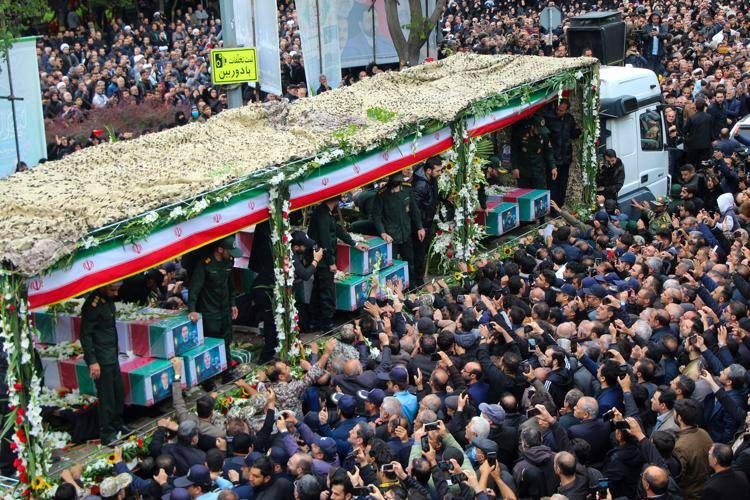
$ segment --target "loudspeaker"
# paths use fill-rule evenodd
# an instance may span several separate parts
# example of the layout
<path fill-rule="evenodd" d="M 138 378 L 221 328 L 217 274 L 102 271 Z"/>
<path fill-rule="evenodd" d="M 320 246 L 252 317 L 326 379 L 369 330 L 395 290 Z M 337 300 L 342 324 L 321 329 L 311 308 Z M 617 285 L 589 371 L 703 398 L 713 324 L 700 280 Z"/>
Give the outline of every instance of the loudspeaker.
<path fill-rule="evenodd" d="M 619 12 L 592 12 L 571 19 L 570 25 L 567 30 L 568 54 L 576 57 L 582 55 L 585 49 L 591 49 L 594 55 L 602 64 L 611 65 L 622 64 L 625 55 L 626 27 Z"/>

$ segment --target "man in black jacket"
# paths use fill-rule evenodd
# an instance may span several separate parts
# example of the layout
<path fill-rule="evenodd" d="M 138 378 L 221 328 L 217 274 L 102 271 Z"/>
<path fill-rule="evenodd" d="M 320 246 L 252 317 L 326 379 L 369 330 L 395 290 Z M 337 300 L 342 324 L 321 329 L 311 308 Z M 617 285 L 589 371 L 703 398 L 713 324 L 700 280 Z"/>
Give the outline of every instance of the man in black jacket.
<path fill-rule="evenodd" d="M 685 162 L 696 166 L 700 165 L 702 161 L 707 159 L 710 156 L 713 133 L 713 119 L 711 115 L 706 112 L 706 103 L 704 98 L 700 97 L 695 100 L 696 112 L 686 122 L 684 127 L 686 156 Z"/>
<path fill-rule="evenodd" d="M 434 233 L 432 227 L 438 204 L 438 194 L 437 179 L 441 173 L 442 165 L 439 156 L 430 159 L 413 174 L 412 189 L 414 197 L 422 217 L 422 226 L 425 230 L 425 238 L 421 241 L 414 237 L 415 269 L 414 275 L 416 283 L 412 286 L 421 286 L 424 278 L 427 254 Z"/>
<path fill-rule="evenodd" d="M 741 497 L 747 497 L 748 488 L 749 488 L 748 480 L 744 473 L 732 469 L 733 452 L 731 447 L 725 444 L 715 443 L 711 448 L 708 455 L 708 461 L 710 466 L 714 472 L 707 481 L 703 493 L 703 499 L 711 499 Z"/>
<path fill-rule="evenodd" d="M 573 156 L 572 142 L 579 137 L 581 132 L 569 111 L 570 104 L 568 99 L 561 99 L 554 109 L 554 113 L 545 117 L 546 126 L 550 132 L 553 152 L 557 169 L 557 178 L 554 182 L 550 176 L 547 181 L 551 191 L 551 197 L 559 206 L 563 206 L 568 183 L 569 171 Z"/>
<path fill-rule="evenodd" d="M 196 447 L 199 440 L 198 426 L 196 422 L 191 420 L 187 420 L 176 426 L 176 424 L 167 420 L 159 420 L 159 426 L 153 436 L 152 442 L 150 448 L 152 456 L 157 456 L 163 453 L 169 455 L 174 459 L 177 476 L 183 476 L 187 474 L 191 466 L 204 464 L 206 460 L 206 453 Z M 164 444 L 167 430 L 177 430 L 177 442 Z"/>
<path fill-rule="evenodd" d="M 513 465 L 517 457 L 517 428 L 506 424 L 505 419 L 505 410 L 498 404 L 493 404 L 481 403 L 478 408 L 480 413 L 490 424 L 490 430 L 488 438 L 498 445 L 498 450 L 497 459 L 508 467 Z"/>
<path fill-rule="evenodd" d="M 421 371 L 421 376 L 425 379 L 430 379 L 432 373 L 435 369 L 437 362 L 433 357 L 437 352 L 436 339 L 434 335 L 436 328 L 434 321 L 432 319 L 424 317 L 419 319 L 417 323 L 417 330 L 420 335 L 419 344 L 419 352 L 410 359 L 407 365 L 410 374 L 413 378 L 418 376 L 418 370 Z"/>
<path fill-rule="evenodd" d="M 294 489 L 292 483 L 287 479 L 278 474 L 274 474 L 274 464 L 269 457 L 261 457 L 255 461 L 250 468 L 249 479 L 254 491 L 256 500 L 274 500 L 290 498 L 294 498 Z"/>
<path fill-rule="evenodd" d="M 610 447 L 610 437 L 611 428 L 610 424 L 597 417 L 599 409 L 596 399 L 592 397 L 583 397 L 578 400 L 573 410 L 574 416 L 581 420 L 580 424 L 571 426 L 568 430 L 569 439 L 582 438 L 591 445 L 590 462 L 594 467 L 599 467 L 604 459 Z"/>
<path fill-rule="evenodd" d="M 711 115 L 713 121 L 712 139 L 719 139 L 721 129 L 729 126 L 730 122 L 727 117 L 727 111 L 725 99 L 725 94 L 723 90 L 717 90 L 714 96 L 714 102 L 710 104 L 707 111 L 709 115 Z"/>
<path fill-rule="evenodd" d="M 650 463 L 666 469 L 666 464 L 652 442 L 646 437 L 637 421 L 634 417 L 629 417 L 623 421 L 629 424 L 629 429 L 615 429 L 616 447 L 609 451 L 603 467 L 600 472 L 609 479 L 609 487 L 613 498 L 622 497 L 637 498 L 636 490 L 644 463 Z"/>

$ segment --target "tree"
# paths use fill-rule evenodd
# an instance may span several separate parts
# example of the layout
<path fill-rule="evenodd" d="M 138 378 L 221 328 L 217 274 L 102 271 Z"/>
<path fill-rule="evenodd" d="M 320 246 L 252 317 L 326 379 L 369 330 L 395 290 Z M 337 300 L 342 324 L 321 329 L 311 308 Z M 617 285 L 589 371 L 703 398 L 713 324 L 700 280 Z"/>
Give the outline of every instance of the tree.
<path fill-rule="evenodd" d="M 7 52 L 15 39 L 23 35 L 25 31 L 29 26 L 27 23 L 31 20 L 39 18 L 48 8 L 47 0 L 0 0 L 0 56 L 4 56 Z"/>
<path fill-rule="evenodd" d="M 420 63 L 420 50 L 427 41 L 430 33 L 436 26 L 444 10 L 447 0 L 437 0 L 434 11 L 429 16 L 425 16 L 423 12 L 423 0 L 385 0 L 385 7 L 388 29 L 400 60 L 411 65 L 416 65 Z M 408 39 L 404 36 L 398 13 L 398 7 L 399 1 L 408 1 L 411 19 L 409 24 L 403 27 L 409 30 Z"/>

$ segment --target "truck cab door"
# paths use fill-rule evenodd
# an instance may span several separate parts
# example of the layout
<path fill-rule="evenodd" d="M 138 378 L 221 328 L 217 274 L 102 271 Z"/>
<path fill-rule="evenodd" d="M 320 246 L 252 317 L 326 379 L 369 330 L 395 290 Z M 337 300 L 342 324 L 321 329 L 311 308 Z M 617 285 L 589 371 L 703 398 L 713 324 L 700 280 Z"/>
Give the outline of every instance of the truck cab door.
<path fill-rule="evenodd" d="M 637 164 L 638 160 L 638 142 L 635 138 L 637 137 L 637 122 L 635 113 L 630 113 L 620 117 L 606 119 L 602 128 L 605 134 L 607 147 L 614 149 L 618 157 L 622 160 L 625 170 L 625 178 L 623 186 L 620 192 L 620 196 L 636 191 L 640 186 Z"/>
<path fill-rule="evenodd" d="M 665 146 L 665 134 L 662 113 L 655 106 L 640 108 L 636 114 L 637 123 L 640 141 L 637 153 L 638 188 L 646 188 L 652 193 L 654 197 L 668 194 L 668 152 Z"/>

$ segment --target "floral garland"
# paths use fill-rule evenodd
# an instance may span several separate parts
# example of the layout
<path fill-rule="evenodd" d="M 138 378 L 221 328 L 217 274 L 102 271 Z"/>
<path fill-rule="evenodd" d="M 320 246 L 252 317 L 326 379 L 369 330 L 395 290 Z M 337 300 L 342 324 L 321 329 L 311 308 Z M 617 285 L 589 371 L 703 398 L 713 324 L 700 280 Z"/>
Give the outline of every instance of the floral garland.
<path fill-rule="evenodd" d="M 47 358 L 54 358 L 60 360 L 68 359 L 82 354 L 83 350 L 79 340 L 72 342 L 65 342 L 37 347 L 37 351 L 40 357 Z"/>
<path fill-rule="evenodd" d="M 477 192 L 481 186 L 487 184 L 483 169 L 487 161 L 477 156 L 477 142 L 481 139 L 470 137 L 466 131 L 464 122 L 460 121 L 453 125 L 453 148 L 443 155 L 443 170 L 438 180 L 438 190 L 453 206 L 453 220 L 446 220 L 449 212 L 444 205 L 440 210 L 436 234 L 431 247 L 431 255 L 437 256 L 438 268 L 444 275 L 454 268 L 457 262 L 470 262 L 480 247 L 480 241 L 485 235 L 484 227 L 475 221 L 475 213 L 479 206 Z"/>
<path fill-rule="evenodd" d="M 15 490 L 3 495 L 2 499 L 33 498 L 48 498 L 54 495 L 54 483 L 48 472 L 52 464 L 52 451 L 66 446 L 70 436 L 66 433 L 49 431 L 44 428 L 42 418 L 42 406 L 40 400 L 42 382 L 35 370 L 33 361 L 34 351 L 27 304 L 25 282 L 20 276 L 6 269 L 0 269 L 0 342 L 7 356 L 8 366 L 6 381 L 8 388 L 8 413 L 5 418 L 1 434 L 12 429 L 10 448 L 17 455 L 13 465 L 18 473 L 19 482 Z"/>
<path fill-rule="evenodd" d="M 50 407 L 70 409 L 76 412 L 83 410 L 88 410 L 90 406 L 98 406 L 98 398 L 92 395 L 82 394 L 77 388 L 71 391 L 42 387 L 38 400 L 40 405 L 46 407 Z"/>
<path fill-rule="evenodd" d="M 579 70 L 575 75 L 577 79 L 583 81 L 582 90 L 582 142 L 579 154 L 583 186 L 583 196 L 580 206 L 576 207 L 580 216 L 587 217 L 593 209 L 595 201 L 596 178 L 598 170 L 597 149 L 600 140 L 599 95 L 598 87 L 599 77 L 599 69 L 598 65 L 585 74 Z"/>
<path fill-rule="evenodd" d="M 293 263 L 293 256 L 291 246 L 291 227 L 289 221 L 290 197 L 289 183 L 281 172 L 269 180 L 269 219 L 271 227 L 271 240 L 274 259 L 273 309 L 278 342 L 276 352 L 284 359 L 292 358 L 299 354 L 299 347 L 295 341 L 299 332 L 298 317 L 293 290 L 294 276 Z"/>
<path fill-rule="evenodd" d="M 99 483 L 103 478 L 111 475 L 115 469 L 116 461 L 115 453 L 110 451 L 100 455 L 95 459 L 90 461 L 85 465 L 81 474 L 81 479 L 84 486 L 89 487 Z M 153 435 L 149 434 L 144 437 L 140 437 L 132 436 L 120 446 L 122 453 L 122 459 L 126 462 L 130 462 L 136 459 L 144 457 L 148 455 L 149 446 Z"/>

